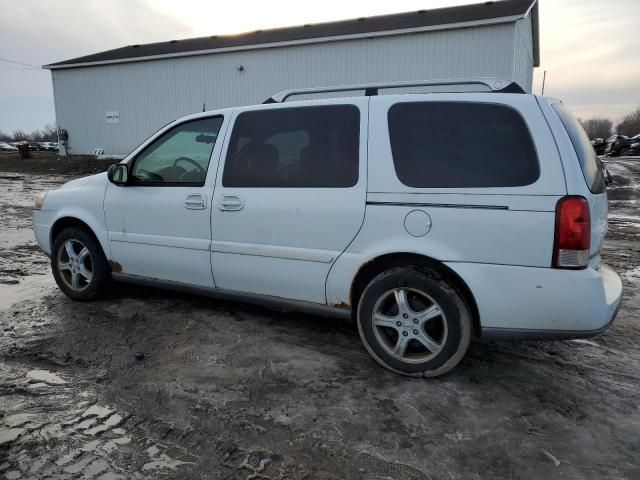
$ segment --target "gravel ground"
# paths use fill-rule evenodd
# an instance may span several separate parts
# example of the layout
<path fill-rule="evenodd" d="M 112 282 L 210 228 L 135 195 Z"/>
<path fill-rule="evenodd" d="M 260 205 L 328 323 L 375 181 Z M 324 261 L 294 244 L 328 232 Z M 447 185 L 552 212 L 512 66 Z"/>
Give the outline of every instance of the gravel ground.
<path fill-rule="evenodd" d="M 640 478 L 640 421 L 638 398 L 640 383 L 640 337 L 638 285 L 640 281 L 640 159 L 620 159 L 608 163 L 616 182 L 610 188 L 610 228 L 602 256 L 621 274 L 626 289 L 624 304 L 614 325 L 601 338 L 547 343 L 473 343 L 465 360 L 450 374 L 435 380 L 401 378 L 379 367 L 366 355 L 352 323 L 298 314 L 284 314 L 257 307 L 125 285 L 117 286 L 104 301 L 86 304 L 72 302 L 58 291 L 49 272 L 48 259 L 38 250 L 30 229 L 31 204 L 36 193 L 56 187 L 78 174 L 76 166 L 48 167 L 45 175 L 34 175 L 28 168 L 0 159 L 0 454 L 0 476 L 10 479 L 27 478 L 140 479 L 144 478 L 297 479 L 636 479 Z M 101 168 L 92 162 L 85 171 Z"/>

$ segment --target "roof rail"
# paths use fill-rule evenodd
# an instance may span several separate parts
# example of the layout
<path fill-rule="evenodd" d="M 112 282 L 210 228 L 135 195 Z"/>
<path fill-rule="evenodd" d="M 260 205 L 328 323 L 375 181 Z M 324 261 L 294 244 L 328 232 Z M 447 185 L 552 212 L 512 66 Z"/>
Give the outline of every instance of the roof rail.
<path fill-rule="evenodd" d="M 338 86 L 318 87 L 305 88 L 285 90 L 275 94 L 264 102 L 264 104 L 273 103 L 281 103 L 291 96 L 310 94 L 329 93 L 363 90 L 365 91 L 365 96 L 373 96 L 378 95 L 378 89 L 385 89 L 428 86 L 479 85 L 487 87 L 491 93 L 525 93 L 521 86 L 511 80 L 498 77 L 478 77 L 480 78 L 456 79 L 440 79 L 416 81 L 403 81 L 397 82 L 358 84 Z"/>

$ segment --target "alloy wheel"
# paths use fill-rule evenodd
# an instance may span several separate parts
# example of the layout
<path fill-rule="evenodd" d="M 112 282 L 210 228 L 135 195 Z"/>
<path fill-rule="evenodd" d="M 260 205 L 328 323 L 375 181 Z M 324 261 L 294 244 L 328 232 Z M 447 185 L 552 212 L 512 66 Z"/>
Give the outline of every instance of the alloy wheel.
<path fill-rule="evenodd" d="M 93 266 L 91 256 L 87 247 L 80 241 L 76 239 L 67 239 L 60 247 L 57 254 L 57 267 L 61 278 L 65 285 L 75 291 L 80 292 L 87 288 L 91 282 L 93 277 Z"/>
<path fill-rule="evenodd" d="M 409 288 L 395 288 L 384 293 L 375 304 L 373 311 L 373 325 L 376 338 L 385 350 L 396 359 L 410 363 L 419 363 L 427 361 L 436 356 L 442 349 L 446 342 L 448 333 L 447 320 L 440 305 L 430 296 L 420 290 Z"/>

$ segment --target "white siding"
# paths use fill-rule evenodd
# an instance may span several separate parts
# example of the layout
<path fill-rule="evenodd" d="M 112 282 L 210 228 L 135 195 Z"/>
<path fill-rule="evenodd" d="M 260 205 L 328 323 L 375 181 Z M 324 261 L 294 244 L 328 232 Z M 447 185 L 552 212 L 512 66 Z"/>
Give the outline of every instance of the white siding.
<path fill-rule="evenodd" d="M 531 13 L 524 18 L 515 22 L 515 33 L 513 58 L 514 66 L 512 78 L 524 88 L 527 92 L 531 92 L 532 88 L 534 60 Z"/>
<path fill-rule="evenodd" d="M 505 23 L 489 26 L 455 29 L 413 34 L 256 50 L 57 70 L 52 71 L 57 123 L 69 132 L 70 154 L 91 153 L 95 147 L 102 147 L 106 154 L 126 154 L 161 126 L 184 115 L 202 111 L 203 102 L 208 110 L 225 107 L 260 103 L 278 91 L 290 88 L 381 81 L 393 81 L 449 77 L 498 76 L 509 78 L 516 75 L 531 76 L 532 64 L 514 67 L 514 23 Z M 105 123 L 106 111 L 119 111 L 120 123 Z M 238 71 L 238 65 L 244 65 L 244 71 Z"/>

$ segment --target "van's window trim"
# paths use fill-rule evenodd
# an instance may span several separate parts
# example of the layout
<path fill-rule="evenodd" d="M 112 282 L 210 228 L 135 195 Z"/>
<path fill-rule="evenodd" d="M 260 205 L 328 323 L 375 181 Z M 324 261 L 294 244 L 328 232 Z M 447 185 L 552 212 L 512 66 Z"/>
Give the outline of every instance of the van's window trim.
<path fill-rule="evenodd" d="M 176 123 L 170 122 L 156 131 L 148 140 L 147 138 L 148 143 L 129 160 L 126 162 L 130 177 L 125 185 L 129 187 L 203 187 L 206 183 L 216 145 L 221 141 L 220 136 L 225 119 L 224 114 L 215 114 L 185 119 Z M 187 123 L 202 120 L 214 119 L 215 118 L 221 118 L 222 120 L 218 133 L 211 152 L 205 173 L 203 182 L 134 182 L 131 173 L 135 164 L 141 155 L 147 151 L 154 143 L 157 140 L 170 131 Z"/>
<path fill-rule="evenodd" d="M 540 182 L 543 174 L 536 138 L 532 131 L 525 117 L 519 109 L 507 103 L 491 101 L 471 100 L 427 100 L 404 99 L 395 101 L 388 106 L 386 115 L 387 125 L 387 132 L 393 165 L 397 180 L 404 186 L 413 190 L 419 191 L 430 190 L 443 190 L 480 191 L 485 191 L 489 189 L 498 189 L 505 191 L 516 189 L 528 188 L 535 185 Z M 391 140 L 389 119 L 389 115 L 391 111 L 395 106 L 403 104 L 417 104 L 415 103 L 433 104 L 437 103 L 460 104 L 476 104 L 491 105 L 508 108 L 519 116 L 529 135 L 534 151 L 538 174 L 536 178 L 530 183 L 525 185 L 517 186 L 483 187 L 476 186 L 470 187 L 415 187 L 408 185 L 402 181 L 397 173 L 395 162 L 391 145 Z"/>

